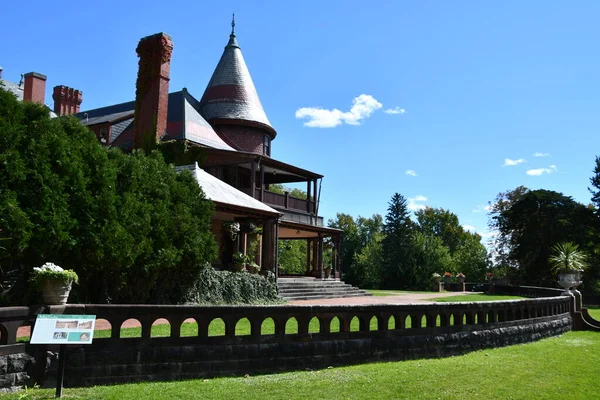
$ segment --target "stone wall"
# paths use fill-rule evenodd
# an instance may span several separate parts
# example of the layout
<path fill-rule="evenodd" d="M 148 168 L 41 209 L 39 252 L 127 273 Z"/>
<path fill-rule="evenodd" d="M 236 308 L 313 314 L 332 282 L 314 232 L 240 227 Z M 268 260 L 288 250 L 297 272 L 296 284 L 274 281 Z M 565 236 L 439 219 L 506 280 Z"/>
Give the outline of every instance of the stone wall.
<path fill-rule="evenodd" d="M 475 350 L 527 342 L 563 333 L 572 327 L 572 297 L 557 297 L 497 302 L 408 304 L 355 306 L 169 306 L 139 305 L 71 305 L 40 308 L 19 307 L 0 309 L 0 385 L 8 389 L 23 385 L 55 386 L 57 347 L 15 343 L 18 326 L 33 322 L 38 313 L 65 314 L 92 314 L 111 327 L 111 338 L 95 338 L 93 344 L 67 348 L 65 383 L 66 387 L 128 382 L 239 375 L 306 369 L 313 369 L 375 361 L 451 356 Z M 121 338 L 121 326 L 128 319 L 136 319 L 141 326 L 141 338 Z M 160 318 L 166 319 L 171 327 L 169 337 L 152 337 L 152 324 Z M 195 320 L 198 326 L 198 335 L 181 337 L 182 323 Z M 224 325 L 224 336 L 209 336 L 209 325 L 216 320 Z M 249 335 L 236 335 L 236 328 L 241 319 L 247 319 L 251 329 Z M 273 330 L 263 330 L 268 320 Z M 287 329 L 295 325 L 298 329 Z"/>

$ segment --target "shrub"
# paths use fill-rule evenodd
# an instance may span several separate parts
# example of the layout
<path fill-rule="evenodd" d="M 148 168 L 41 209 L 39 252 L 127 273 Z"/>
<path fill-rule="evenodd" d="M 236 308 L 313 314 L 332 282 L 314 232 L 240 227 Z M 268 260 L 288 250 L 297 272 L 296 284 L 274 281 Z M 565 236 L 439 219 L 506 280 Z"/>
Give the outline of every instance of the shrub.
<path fill-rule="evenodd" d="M 266 276 L 255 274 L 250 274 L 246 272 L 238 273 L 226 271 L 218 271 L 208 264 L 202 268 L 194 286 L 191 288 L 186 297 L 186 302 L 196 304 L 260 304 L 276 302 L 280 301 L 277 292 L 277 288 L 273 273 L 269 272 Z"/>

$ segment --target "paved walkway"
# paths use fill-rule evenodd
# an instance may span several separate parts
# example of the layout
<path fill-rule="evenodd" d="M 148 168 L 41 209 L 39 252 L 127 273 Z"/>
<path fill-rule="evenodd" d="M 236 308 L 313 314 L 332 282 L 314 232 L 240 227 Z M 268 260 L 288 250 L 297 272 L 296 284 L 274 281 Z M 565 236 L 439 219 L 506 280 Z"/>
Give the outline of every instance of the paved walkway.
<path fill-rule="evenodd" d="M 358 305 L 379 304 L 430 303 L 431 299 L 449 297 L 460 295 L 481 294 L 480 292 L 446 292 L 436 293 L 433 292 L 429 293 L 398 293 L 398 295 L 386 296 L 379 296 L 357 297 L 308 300 L 298 300 L 289 302 L 290 305 Z"/>
<path fill-rule="evenodd" d="M 308 300 L 298 300 L 289 302 L 285 305 L 358 305 L 381 304 L 431 303 L 431 299 L 455 296 L 459 295 L 480 294 L 479 292 L 449 292 L 435 293 L 398 293 L 398 295 L 386 296 L 371 296 L 343 298 L 320 299 Z M 102 319 L 96 320 L 95 330 L 104 330 L 111 329 L 110 323 Z M 30 326 L 24 326 L 18 329 L 17 337 L 30 336 Z M 140 327 L 140 323 L 132 319 L 124 322 L 122 328 Z M 166 324 L 169 322 L 165 319 L 158 319 L 152 325 Z M 192 318 L 184 322 L 195 322 Z"/>

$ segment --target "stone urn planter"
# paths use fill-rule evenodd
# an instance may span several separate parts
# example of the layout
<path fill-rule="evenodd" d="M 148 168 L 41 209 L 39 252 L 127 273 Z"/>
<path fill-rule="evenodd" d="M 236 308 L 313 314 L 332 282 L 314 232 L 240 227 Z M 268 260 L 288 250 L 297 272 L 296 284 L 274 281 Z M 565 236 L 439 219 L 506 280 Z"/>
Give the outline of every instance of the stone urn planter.
<path fill-rule="evenodd" d="M 325 268 L 324 271 L 324 279 L 328 279 L 331 275 L 331 268 Z"/>
<path fill-rule="evenodd" d="M 34 267 L 29 281 L 42 291 L 43 298 L 46 305 L 62 305 L 66 304 L 73 284 L 78 282 L 78 275 L 72 270 L 65 270 L 54 264 L 49 262 L 40 267 Z"/>
<path fill-rule="evenodd" d="M 561 287 L 565 289 L 565 292 L 569 293 L 569 288 L 574 290 L 582 283 L 581 276 L 581 272 L 574 272 L 570 271 L 568 272 L 563 272 L 559 274 L 559 280 L 558 282 Z"/>
<path fill-rule="evenodd" d="M 42 282 L 41 286 L 43 298 L 46 305 L 62 305 L 66 304 L 72 287 L 72 281 L 65 282 L 60 280 L 52 279 L 47 279 Z"/>

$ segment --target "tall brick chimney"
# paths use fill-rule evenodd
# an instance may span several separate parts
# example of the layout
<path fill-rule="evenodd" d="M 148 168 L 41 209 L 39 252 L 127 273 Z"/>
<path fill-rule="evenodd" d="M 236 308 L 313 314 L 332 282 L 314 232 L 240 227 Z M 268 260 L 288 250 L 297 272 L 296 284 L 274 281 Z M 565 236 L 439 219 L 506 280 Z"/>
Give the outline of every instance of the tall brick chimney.
<path fill-rule="evenodd" d="M 44 104 L 45 98 L 45 89 L 47 76 L 34 72 L 29 72 L 24 75 L 24 83 L 23 102 L 33 102 L 41 104 Z"/>
<path fill-rule="evenodd" d="M 164 33 L 159 33 L 141 39 L 136 50 L 139 57 L 139 66 L 136 87 L 136 101 L 134 131 L 135 135 L 134 142 L 134 148 L 140 148 L 149 149 L 153 148 L 166 132 L 170 66 L 173 44 L 170 36 Z"/>
<path fill-rule="evenodd" d="M 52 97 L 54 101 L 54 112 L 59 115 L 69 115 L 74 114 L 79 112 L 83 94 L 81 91 L 62 85 L 54 87 Z"/>

